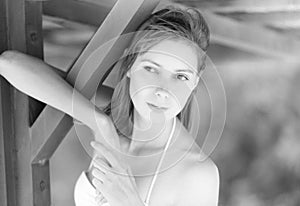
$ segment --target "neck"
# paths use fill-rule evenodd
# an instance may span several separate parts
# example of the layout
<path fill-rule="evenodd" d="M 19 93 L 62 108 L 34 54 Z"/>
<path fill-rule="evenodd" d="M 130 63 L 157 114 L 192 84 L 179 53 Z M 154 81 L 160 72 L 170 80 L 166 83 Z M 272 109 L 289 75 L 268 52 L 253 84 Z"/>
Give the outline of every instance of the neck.
<path fill-rule="evenodd" d="M 150 120 L 143 119 L 136 115 L 137 111 L 134 111 L 134 124 L 129 150 L 130 153 L 137 153 L 138 151 L 148 149 L 146 150 L 162 149 L 164 148 L 170 136 L 172 130 L 174 119 L 166 119 L 155 115 L 151 116 Z"/>

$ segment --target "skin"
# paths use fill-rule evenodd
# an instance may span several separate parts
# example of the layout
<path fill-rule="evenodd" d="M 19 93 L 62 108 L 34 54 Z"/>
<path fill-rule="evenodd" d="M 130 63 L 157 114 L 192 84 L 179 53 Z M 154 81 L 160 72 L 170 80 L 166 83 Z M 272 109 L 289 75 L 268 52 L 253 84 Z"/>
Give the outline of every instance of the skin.
<path fill-rule="evenodd" d="M 143 71 L 145 64 L 150 62 L 142 62 L 142 58 L 137 60 L 127 75 L 131 80 L 130 86 L 131 94 L 135 107 L 135 126 L 131 139 L 135 141 L 129 142 L 119 137 L 110 119 L 100 111 L 94 111 L 94 105 L 55 73 L 52 67 L 33 57 L 14 51 L 4 52 L 0 57 L 0 74 L 19 90 L 68 114 L 90 127 L 94 132 L 96 141 L 103 145 L 95 144 L 95 159 L 92 163 L 89 172 L 89 177 L 96 188 L 112 206 L 125 205 L 142 205 L 149 186 L 153 176 L 144 174 L 154 172 L 158 162 L 160 155 L 149 156 L 148 158 L 137 158 L 146 155 L 161 151 L 166 142 L 171 129 L 171 120 L 183 107 L 194 86 L 198 81 L 188 84 L 178 81 L 173 68 L 184 69 L 197 67 L 196 55 L 191 47 L 181 42 L 163 42 L 152 49 L 162 53 L 146 53 L 147 60 L 148 58 L 163 66 L 153 73 L 153 69 Z M 194 144 L 194 140 L 177 119 L 177 122 L 173 140 L 164 161 L 166 165 L 162 167 L 163 171 L 159 176 L 150 199 L 152 205 L 217 205 L 219 181 L 218 170 L 212 161 L 208 158 L 203 161 L 199 161 L 203 156 L 199 147 Z M 145 100 L 160 106 L 166 106 L 170 108 L 166 113 L 155 113 L 145 104 Z M 154 133 L 159 135 L 152 141 L 141 142 L 137 140 L 152 140 L 153 132 L 162 131 L 162 133 Z M 151 82 L 150 86 L 140 81 L 139 74 Z M 114 149 L 120 149 L 130 156 L 120 156 Z M 72 110 L 72 101 L 76 101 L 77 107 L 76 114 Z M 90 117 L 95 115 L 98 125 Z M 144 90 L 138 90 L 146 85 Z M 111 144 L 105 144 L 108 139 Z M 153 76 L 157 74 L 159 78 Z"/>
<path fill-rule="evenodd" d="M 163 150 L 170 133 L 172 125 L 172 119 L 181 111 L 192 91 L 198 83 L 199 79 L 195 73 L 194 74 L 185 71 L 177 72 L 178 69 L 196 71 L 198 63 L 195 51 L 189 46 L 183 42 L 166 40 L 156 45 L 143 55 L 138 57 L 136 61 L 128 72 L 126 77 L 130 78 L 130 95 L 134 105 L 134 127 L 130 142 L 126 139 L 120 139 L 120 143 L 122 150 L 126 152 L 129 156 L 123 156 L 130 168 L 135 181 L 138 192 L 144 200 L 155 170 L 161 154 L 157 155 L 152 155 Z M 155 184 L 155 188 L 152 193 L 150 200 L 152 205 L 217 205 L 219 178 L 217 167 L 209 158 L 203 156 L 199 147 L 194 143 L 194 139 L 188 133 L 179 120 L 177 120 L 173 141 L 164 160 L 167 164 L 163 168 L 159 175 L 159 179 Z M 99 190 L 104 190 L 100 183 L 107 181 L 104 174 L 108 171 L 98 165 L 91 170 L 93 175 L 90 177 Z M 164 106 L 170 108 L 166 111 L 162 112 L 156 112 L 150 109 L 147 102 L 160 106 Z M 107 149 L 108 157 L 112 150 Z M 96 151 L 103 151 L 100 146 Z M 103 162 L 99 165 L 104 165 L 107 163 Z M 146 155 L 151 155 L 147 157 L 141 157 Z M 152 140 L 154 134 L 156 138 Z M 206 159 L 201 162 L 200 159 Z"/>
<path fill-rule="evenodd" d="M 155 148 L 164 147 L 169 135 L 172 125 L 172 120 L 183 108 L 192 91 L 198 83 L 199 78 L 196 74 L 197 69 L 197 57 L 193 49 L 185 43 L 180 41 L 174 41 L 166 40 L 154 46 L 144 54 L 138 57 L 132 67 L 126 74 L 130 79 L 130 95 L 134 105 L 134 127 L 132 136 L 133 140 L 139 140 L 148 141 L 146 147 Z M 150 103 L 160 107 L 164 107 L 168 108 L 165 112 L 154 112 L 146 103 Z M 136 148 L 144 147 L 137 141 L 132 141 L 130 147 L 132 152 Z M 154 137 L 153 131 L 157 131 L 157 135 L 161 130 L 166 130 L 153 141 L 149 141 Z M 182 70 L 180 72 L 176 70 Z M 187 72 L 192 71 L 193 73 Z"/>

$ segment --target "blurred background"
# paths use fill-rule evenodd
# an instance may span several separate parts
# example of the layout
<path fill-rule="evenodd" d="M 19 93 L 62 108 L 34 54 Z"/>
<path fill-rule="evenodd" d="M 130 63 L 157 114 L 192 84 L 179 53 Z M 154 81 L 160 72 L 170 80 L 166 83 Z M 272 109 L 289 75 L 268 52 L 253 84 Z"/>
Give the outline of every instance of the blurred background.
<path fill-rule="evenodd" d="M 203 13 L 211 30 L 211 44 L 208 54 L 219 73 L 225 89 L 227 102 L 227 113 L 225 125 L 222 136 L 211 156 L 219 168 L 220 176 L 220 206 L 300 206 L 300 94 L 300 0 L 200 0 L 184 1 L 176 0 L 177 3 L 199 8 Z M 60 9 L 51 7 L 54 0 L 44 2 L 44 11 L 43 24 L 45 61 L 67 73 L 69 68 L 93 35 L 100 23 L 97 19 L 107 14 L 116 1 L 100 0 L 84 0 L 95 7 L 99 6 L 107 8 L 94 16 L 72 6 L 67 13 L 61 13 Z M 82 147 L 73 129 L 71 130 L 51 159 L 51 180 L 52 204 L 57 206 L 64 205 L 74 206 L 73 189 L 77 178 L 88 166 L 90 159 Z M 201 129 L 206 130 L 210 120 L 210 114 L 203 114 Z M 72 0 L 60 0 L 61 7 L 66 7 Z M 203 139 L 199 138 L 197 140 L 200 146 Z M 220 108 L 225 105 L 215 105 Z"/>

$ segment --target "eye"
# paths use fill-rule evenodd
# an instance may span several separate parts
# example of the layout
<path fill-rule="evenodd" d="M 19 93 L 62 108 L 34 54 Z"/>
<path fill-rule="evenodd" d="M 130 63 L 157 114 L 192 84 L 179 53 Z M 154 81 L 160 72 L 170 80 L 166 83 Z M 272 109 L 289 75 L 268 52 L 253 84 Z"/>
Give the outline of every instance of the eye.
<path fill-rule="evenodd" d="M 154 73 L 158 71 L 154 68 L 149 66 L 144 66 L 144 69 L 148 71 L 149 72 Z"/>
<path fill-rule="evenodd" d="M 180 80 L 185 81 L 189 80 L 188 76 L 187 75 L 179 74 L 175 77 Z"/>

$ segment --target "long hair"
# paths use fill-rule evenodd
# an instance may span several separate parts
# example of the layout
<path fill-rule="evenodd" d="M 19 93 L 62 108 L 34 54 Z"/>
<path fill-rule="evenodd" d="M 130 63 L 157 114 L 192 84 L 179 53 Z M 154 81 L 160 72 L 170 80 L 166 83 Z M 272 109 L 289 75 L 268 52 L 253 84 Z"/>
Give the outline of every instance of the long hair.
<path fill-rule="evenodd" d="M 129 84 L 130 80 L 126 75 L 127 71 L 131 68 L 137 57 L 151 48 L 163 40 L 177 40 L 182 41 L 190 45 L 196 49 L 198 57 L 198 63 L 204 62 L 205 55 L 201 55 L 208 50 L 207 49 L 209 44 L 209 29 L 202 15 L 197 9 L 191 8 L 177 8 L 173 6 L 168 6 L 166 8 L 156 12 L 149 16 L 139 27 L 126 51 L 121 58 L 121 61 L 118 79 L 119 83 L 114 90 L 111 102 L 104 108 L 104 112 L 112 118 L 119 135 L 123 135 L 127 137 L 131 136 L 133 127 L 133 109 L 134 107 L 129 94 Z M 177 116 L 184 126 L 189 131 L 192 126 L 192 120 L 191 115 L 193 108 L 192 102 L 194 97 L 194 91 L 193 91 L 181 112 Z M 200 75 L 201 71 L 205 69 L 205 64 L 203 63 L 197 67 L 197 74 Z"/>

